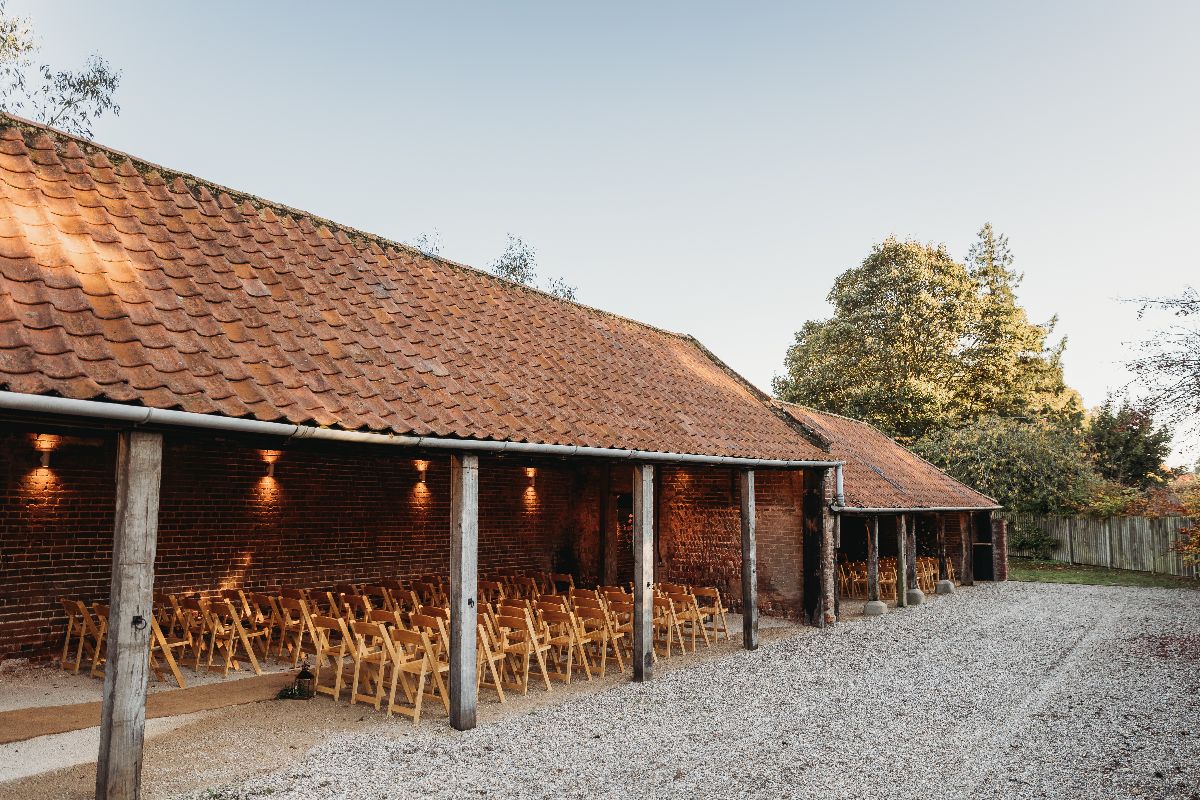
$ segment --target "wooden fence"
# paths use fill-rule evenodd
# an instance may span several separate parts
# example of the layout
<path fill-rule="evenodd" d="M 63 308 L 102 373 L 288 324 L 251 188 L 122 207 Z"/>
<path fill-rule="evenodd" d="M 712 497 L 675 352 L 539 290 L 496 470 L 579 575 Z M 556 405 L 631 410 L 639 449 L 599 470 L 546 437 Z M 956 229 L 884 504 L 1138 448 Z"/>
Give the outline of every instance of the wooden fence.
<path fill-rule="evenodd" d="M 1008 514 L 1010 540 L 1021 526 L 1037 526 L 1058 543 L 1050 557 L 1055 560 L 1073 564 L 1098 566 L 1192 577 L 1200 577 L 1200 569 L 1195 565 L 1185 564 L 1180 554 L 1172 550 L 1181 528 L 1200 526 L 1200 519 L 1184 517 L 1043 517 L 1031 515 Z M 1030 556 L 1034 554 L 1010 548 L 1010 556 Z"/>

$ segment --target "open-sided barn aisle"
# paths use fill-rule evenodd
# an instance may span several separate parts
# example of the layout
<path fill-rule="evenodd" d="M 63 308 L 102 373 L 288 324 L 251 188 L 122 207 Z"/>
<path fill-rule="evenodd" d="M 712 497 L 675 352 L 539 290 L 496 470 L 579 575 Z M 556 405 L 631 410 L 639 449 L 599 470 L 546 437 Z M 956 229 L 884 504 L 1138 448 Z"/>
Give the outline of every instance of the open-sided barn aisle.
<path fill-rule="evenodd" d="M 1200 796 L 1200 714 L 1193 700 L 1200 687 L 1200 621 L 1195 613 L 1196 594 L 1190 591 L 1006 583 L 979 586 L 907 611 L 821 631 L 809 629 L 760 649 L 670 672 L 647 684 L 622 684 L 598 694 L 457 735 L 437 724 L 396 735 L 360 734 L 319 745 L 300 766 L 194 797 L 249 798 L 273 788 L 270 797 L 662 797 L 1131 797 L 1190 798 Z"/>

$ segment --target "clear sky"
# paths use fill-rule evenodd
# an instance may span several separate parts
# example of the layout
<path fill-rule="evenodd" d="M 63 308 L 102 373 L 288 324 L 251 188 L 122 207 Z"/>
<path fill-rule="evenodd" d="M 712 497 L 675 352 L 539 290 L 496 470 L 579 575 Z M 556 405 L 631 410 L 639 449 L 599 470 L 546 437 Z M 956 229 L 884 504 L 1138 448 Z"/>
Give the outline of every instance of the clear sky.
<path fill-rule="evenodd" d="M 49 62 L 72 67 L 97 50 L 123 71 L 120 117 L 106 117 L 94 129 L 98 142 L 400 241 L 437 229 L 446 257 L 484 268 L 514 232 L 536 248 L 542 273 L 565 276 L 586 303 L 696 336 L 753 382 L 767 389 L 799 324 L 830 312 L 824 299 L 834 278 L 889 234 L 945 243 L 960 258 L 985 220 L 1009 236 L 1025 281 L 1019 295 L 1036 320 L 1056 315 L 1067 338 L 1066 375 L 1091 406 L 1128 380 L 1121 363 L 1146 324 L 1122 298 L 1171 293 L 1200 282 L 1195 236 L 1200 218 L 1200 3 L 1023 2 L 969 3 L 535 3 L 65 2 L 10 0 L 10 11 L 31 16 Z"/>

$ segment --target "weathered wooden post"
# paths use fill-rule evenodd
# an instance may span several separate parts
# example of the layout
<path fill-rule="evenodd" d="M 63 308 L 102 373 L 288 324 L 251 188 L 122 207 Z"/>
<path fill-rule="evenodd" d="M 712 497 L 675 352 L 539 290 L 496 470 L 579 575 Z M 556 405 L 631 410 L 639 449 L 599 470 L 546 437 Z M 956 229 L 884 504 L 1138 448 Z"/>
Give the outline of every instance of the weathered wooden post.
<path fill-rule="evenodd" d="M 962 566 L 960 578 L 961 585 L 970 586 L 974 584 L 974 516 L 968 512 L 961 512 L 962 538 Z"/>
<path fill-rule="evenodd" d="M 897 607 L 904 607 L 908 606 L 907 586 L 907 539 L 904 513 L 896 516 L 896 539 L 897 543 L 896 570 L 896 585 Z"/>
<path fill-rule="evenodd" d="M 917 574 L 916 529 L 916 519 L 915 514 L 907 527 L 906 540 L 906 576 L 908 589 L 906 593 L 908 605 L 912 606 L 919 605 L 924 602 L 925 596 L 919 585 Z"/>
<path fill-rule="evenodd" d="M 887 612 L 887 604 L 880 600 L 879 583 L 879 516 L 871 516 L 867 525 L 867 583 L 868 601 L 864 607 L 864 616 L 879 616 Z"/>
<path fill-rule="evenodd" d="M 654 488 L 654 469 L 652 465 L 641 464 L 634 466 L 633 485 L 633 551 L 634 609 L 632 649 L 633 653 L 633 681 L 642 682 L 651 679 L 653 672 L 653 633 L 652 622 L 653 600 Z"/>
<path fill-rule="evenodd" d="M 477 595 L 478 585 L 477 562 L 478 520 L 478 456 L 473 454 L 451 455 L 450 660 L 449 664 L 450 724 L 458 731 L 472 730 L 477 724 L 477 687 L 476 672 L 477 650 Z"/>
<path fill-rule="evenodd" d="M 740 475 L 740 503 L 742 571 L 743 637 L 743 647 L 748 650 L 756 650 L 758 645 L 757 562 L 756 558 L 755 497 L 755 480 L 753 470 L 741 470 Z"/>
<path fill-rule="evenodd" d="M 821 572 L 821 597 L 819 614 L 817 622 L 819 627 L 835 624 L 840 612 L 837 595 L 836 564 L 836 552 L 840 542 L 840 514 L 833 514 L 832 507 L 836 494 L 836 468 L 826 468 L 822 474 L 821 509 Z"/>
<path fill-rule="evenodd" d="M 135 800 L 139 799 L 144 735 L 150 633 L 162 458 L 162 434 L 126 430 L 118 434 L 114 536 L 108 635 L 95 796 L 99 800 Z"/>
<path fill-rule="evenodd" d="M 945 519 L 943 514 L 939 513 L 936 517 L 937 531 L 937 541 L 939 568 L 939 579 L 935 587 L 936 594 L 940 595 L 953 593 L 954 589 L 953 583 L 949 578 L 949 574 L 947 566 L 947 561 L 945 531 Z"/>

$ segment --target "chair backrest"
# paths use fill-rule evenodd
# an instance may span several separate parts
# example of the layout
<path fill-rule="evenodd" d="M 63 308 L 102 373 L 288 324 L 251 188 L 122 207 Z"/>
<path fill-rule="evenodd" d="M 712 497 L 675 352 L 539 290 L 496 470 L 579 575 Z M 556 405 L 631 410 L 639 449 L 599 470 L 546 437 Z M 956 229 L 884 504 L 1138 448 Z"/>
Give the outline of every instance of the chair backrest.
<path fill-rule="evenodd" d="M 421 615 L 433 617 L 438 617 L 447 621 L 450 621 L 450 613 L 449 609 L 441 606 L 422 605 L 417 609 L 417 613 Z"/>
<path fill-rule="evenodd" d="M 343 651 L 350 645 L 350 636 L 343 618 L 320 615 L 312 615 L 311 620 L 313 635 L 316 640 L 318 650 L 326 650 L 339 648 Z"/>
<path fill-rule="evenodd" d="M 401 618 L 398 611 L 391 611 L 383 609 L 373 609 L 367 616 L 367 621 L 377 623 L 384 623 L 390 625 L 402 625 Z"/>
<path fill-rule="evenodd" d="M 704 598 L 713 601 L 713 605 L 720 606 L 721 595 L 719 589 L 712 587 L 693 587 L 692 594 L 699 598 Z"/>
<path fill-rule="evenodd" d="M 386 624 L 375 622 L 354 621 L 350 627 L 356 643 L 356 652 L 358 656 L 362 656 L 381 651 L 390 655 L 392 646 L 392 641 Z"/>
<path fill-rule="evenodd" d="M 412 660 L 423 660 L 429 666 L 433 665 L 436 650 L 426 633 L 422 630 L 410 630 L 402 628 L 393 628 L 388 631 L 394 647 L 395 658 L 398 662 Z"/>
<path fill-rule="evenodd" d="M 306 590 L 293 588 L 282 588 L 279 592 L 280 596 L 290 599 L 297 600 L 306 600 L 307 598 Z"/>

